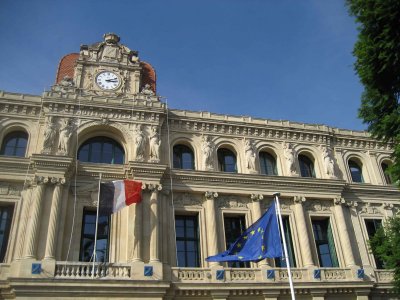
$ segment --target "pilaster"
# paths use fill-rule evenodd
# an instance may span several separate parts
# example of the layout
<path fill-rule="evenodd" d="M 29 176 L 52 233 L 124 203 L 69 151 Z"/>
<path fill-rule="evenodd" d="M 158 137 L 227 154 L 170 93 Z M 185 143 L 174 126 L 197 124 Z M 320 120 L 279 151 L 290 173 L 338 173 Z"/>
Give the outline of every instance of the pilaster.
<path fill-rule="evenodd" d="M 208 251 L 208 255 L 216 255 L 218 252 L 218 247 L 217 238 L 218 234 L 216 226 L 216 213 L 214 200 L 218 197 L 218 193 L 210 191 L 205 192 L 206 215 L 207 237 Z M 210 262 L 210 266 L 219 265 L 219 262 Z"/>

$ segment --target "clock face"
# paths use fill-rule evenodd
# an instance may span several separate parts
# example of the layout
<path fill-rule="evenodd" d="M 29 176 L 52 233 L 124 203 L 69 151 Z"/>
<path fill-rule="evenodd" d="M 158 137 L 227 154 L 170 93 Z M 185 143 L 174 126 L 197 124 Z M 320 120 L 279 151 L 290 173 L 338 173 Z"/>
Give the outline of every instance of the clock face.
<path fill-rule="evenodd" d="M 112 90 L 117 88 L 120 84 L 120 79 L 115 73 L 107 71 L 105 71 L 100 73 L 99 73 L 96 78 L 96 82 L 98 86 L 102 89 L 107 90 Z"/>

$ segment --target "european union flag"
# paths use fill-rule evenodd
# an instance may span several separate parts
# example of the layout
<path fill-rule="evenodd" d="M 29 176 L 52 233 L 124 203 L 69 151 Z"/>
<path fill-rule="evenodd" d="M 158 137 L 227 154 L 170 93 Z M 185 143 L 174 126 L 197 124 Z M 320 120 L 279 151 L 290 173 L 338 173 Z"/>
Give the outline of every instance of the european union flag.
<path fill-rule="evenodd" d="M 282 249 L 280 236 L 274 201 L 268 209 L 259 220 L 258 220 L 252 225 L 231 245 L 229 249 L 219 254 L 206 258 L 207 261 L 212 262 L 219 262 L 232 261 L 236 262 L 245 261 L 250 261 L 257 262 L 266 258 L 282 257 Z"/>

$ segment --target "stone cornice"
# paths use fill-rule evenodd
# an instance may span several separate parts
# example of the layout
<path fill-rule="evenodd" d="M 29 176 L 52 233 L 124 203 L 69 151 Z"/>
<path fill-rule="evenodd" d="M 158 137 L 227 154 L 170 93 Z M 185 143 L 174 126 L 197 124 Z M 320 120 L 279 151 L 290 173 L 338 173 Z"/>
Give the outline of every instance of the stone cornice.
<path fill-rule="evenodd" d="M 284 121 L 277 121 L 261 119 L 254 119 L 250 117 L 242 117 L 212 114 L 207 112 L 192 112 L 171 110 L 169 118 L 170 127 L 172 132 L 188 132 L 191 134 L 207 134 L 217 136 L 243 137 L 264 140 L 266 139 L 281 142 L 299 142 L 309 144 L 326 144 L 341 148 L 355 148 L 365 150 L 370 150 L 391 151 L 390 144 L 386 144 L 375 140 L 365 131 L 353 131 L 334 128 L 323 125 L 314 125 Z"/>
<path fill-rule="evenodd" d="M 3 174 L 5 178 L 9 178 L 12 174 L 13 175 L 25 176 L 30 168 L 30 166 L 31 162 L 29 158 L 21 157 L 4 156 L 0 156 L 0 173 L 2 176 Z"/>
<path fill-rule="evenodd" d="M 47 155 L 37 154 L 33 154 L 32 157 L 33 168 L 37 174 L 48 176 L 65 176 L 70 171 L 73 166 L 73 158 L 64 156 Z"/>
<path fill-rule="evenodd" d="M 337 180 L 293 177 L 279 176 L 270 176 L 246 174 L 234 174 L 217 172 L 199 171 L 172 170 L 171 176 L 174 189 L 183 191 L 188 190 L 195 189 L 199 191 L 205 191 L 212 190 L 219 193 L 224 193 L 228 192 L 244 194 L 250 194 L 254 193 L 266 195 L 271 195 L 275 192 L 281 192 L 282 196 L 293 196 L 300 194 L 313 198 L 316 197 L 329 198 L 333 199 L 334 196 L 341 195 L 346 185 L 345 181 Z M 164 176 L 164 186 L 167 187 L 170 185 L 169 180 L 169 173 Z"/>
<path fill-rule="evenodd" d="M 346 196 L 346 199 L 356 200 L 361 197 L 363 200 L 369 199 L 382 201 L 383 200 L 395 201 L 399 202 L 398 201 L 400 197 L 400 190 L 394 186 L 385 185 L 381 186 L 380 185 L 364 184 L 347 184 L 344 192 Z"/>
<path fill-rule="evenodd" d="M 151 163 L 139 162 L 130 161 L 128 166 L 128 173 L 136 180 L 148 182 L 152 182 L 159 183 L 163 177 L 165 172 L 167 168 L 167 165 L 155 164 Z"/>

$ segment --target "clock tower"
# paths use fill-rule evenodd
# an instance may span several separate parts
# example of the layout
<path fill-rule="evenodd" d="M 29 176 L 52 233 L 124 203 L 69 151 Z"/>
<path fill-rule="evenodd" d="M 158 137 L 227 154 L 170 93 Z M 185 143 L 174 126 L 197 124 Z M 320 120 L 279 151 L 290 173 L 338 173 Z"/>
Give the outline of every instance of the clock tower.
<path fill-rule="evenodd" d="M 149 64 L 140 60 L 137 51 L 132 50 L 120 43 L 120 37 L 113 33 L 108 33 L 103 35 L 104 41 L 89 45 L 81 45 L 79 54 L 75 53 L 69 54 L 63 57 L 60 62 L 57 74 L 55 90 L 67 92 L 73 88 L 74 92 L 84 96 L 129 97 L 136 95 L 145 95 L 147 100 L 154 101 L 159 101 L 156 95 L 156 76 L 153 67 Z"/>

